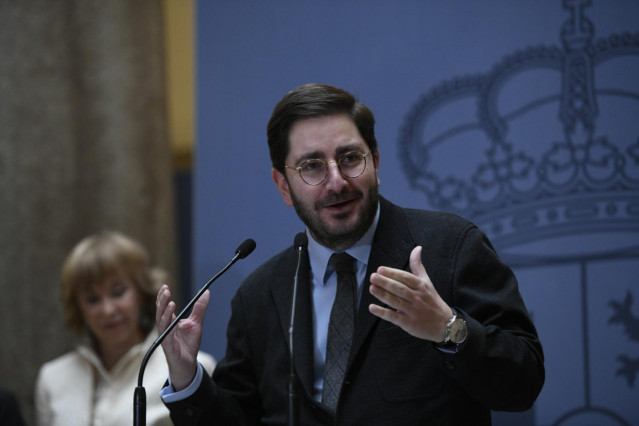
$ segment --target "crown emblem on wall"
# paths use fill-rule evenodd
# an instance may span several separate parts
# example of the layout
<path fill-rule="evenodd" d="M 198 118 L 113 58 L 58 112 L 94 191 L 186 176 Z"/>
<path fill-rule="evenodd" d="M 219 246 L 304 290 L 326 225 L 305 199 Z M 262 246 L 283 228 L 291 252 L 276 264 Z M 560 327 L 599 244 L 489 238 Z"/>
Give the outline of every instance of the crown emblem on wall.
<path fill-rule="evenodd" d="M 639 78 L 639 32 L 615 34 L 596 40 L 593 22 L 584 14 L 590 0 L 563 0 L 563 8 L 569 14 L 560 31 L 561 46 L 530 47 L 505 57 L 487 73 L 455 78 L 437 85 L 421 96 L 406 116 L 399 138 L 400 157 L 412 187 L 423 192 L 434 208 L 456 212 L 474 220 L 501 246 L 547 237 L 558 232 L 579 232 L 599 230 L 639 230 Z"/>

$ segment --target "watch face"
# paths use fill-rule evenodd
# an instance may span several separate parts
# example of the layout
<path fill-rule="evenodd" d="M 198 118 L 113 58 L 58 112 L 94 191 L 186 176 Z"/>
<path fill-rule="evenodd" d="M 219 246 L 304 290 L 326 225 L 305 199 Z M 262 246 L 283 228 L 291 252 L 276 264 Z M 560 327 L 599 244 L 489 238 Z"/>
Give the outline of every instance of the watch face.
<path fill-rule="evenodd" d="M 467 327 L 465 322 L 462 318 L 458 318 L 451 324 L 450 331 L 450 341 L 458 344 L 464 342 L 466 338 L 467 334 Z"/>

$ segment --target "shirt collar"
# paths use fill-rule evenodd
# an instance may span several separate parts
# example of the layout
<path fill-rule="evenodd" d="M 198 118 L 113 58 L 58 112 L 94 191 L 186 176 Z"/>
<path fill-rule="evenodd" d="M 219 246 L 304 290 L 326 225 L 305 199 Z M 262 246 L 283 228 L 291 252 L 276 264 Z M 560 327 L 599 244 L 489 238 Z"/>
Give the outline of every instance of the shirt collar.
<path fill-rule="evenodd" d="M 309 237 L 308 249 L 310 265 L 315 277 L 321 277 L 325 280 L 327 267 L 330 256 L 336 252 L 318 243 L 312 236 L 308 227 L 306 232 Z M 378 224 L 380 212 L 379 202 L 373 222 L 365 234 L 353 245 L 344 251 L 366 266 L 367 265 L 375 232 Z"/>
<path fill-rule="evenodd" d="M 81 342 L 77 347 L 77 351 L 80 356 L 84 358 L 97 369 L 101 376 L 105 378 L 111 377 L 116 375 L 127 366 L 130 360 L 138 358 L 140 361 L 157 338 L 158 334 L 155 328 L 153 328 L 146 337 L 144 341 L 135 345 L 120 358 L 112 368 L 110 372 L 107 372 L 103 365 L 101 360 L 94 348 L 85 342 Z"/>

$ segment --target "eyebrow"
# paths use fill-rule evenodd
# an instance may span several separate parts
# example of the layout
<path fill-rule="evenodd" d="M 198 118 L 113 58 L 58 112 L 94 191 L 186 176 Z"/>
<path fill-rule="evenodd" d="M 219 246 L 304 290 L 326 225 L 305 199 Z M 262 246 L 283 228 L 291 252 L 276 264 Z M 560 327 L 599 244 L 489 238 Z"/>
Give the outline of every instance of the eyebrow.
<path fill-rule="evenodd" d="M 341 146 L 336 149 L 335 155 L 338 156 L 345 153 L 355 151 L 365 151 L 365 149 L 360 146 L 356 144 L 345 145 Z M 299 158 L 297 160 L 295 164 L 297 165 L 301 162 L 311 159 L 320 159 L 325 160 L 325 155 L 320 151 L 313 151 L 303 155 Z"/>

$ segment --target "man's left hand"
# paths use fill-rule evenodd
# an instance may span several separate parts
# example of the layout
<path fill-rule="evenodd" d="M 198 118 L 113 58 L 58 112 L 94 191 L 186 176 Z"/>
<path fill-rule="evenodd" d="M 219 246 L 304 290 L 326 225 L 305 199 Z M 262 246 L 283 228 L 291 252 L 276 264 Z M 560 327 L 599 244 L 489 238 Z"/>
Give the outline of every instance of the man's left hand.
<path fill-rule="evenodd" d="M 373 314 L 398 326 L 408 333 L 416 337 L 435 342 L 444 341 L 446 324 L 452 318 L 453 314 L 451 309 L 438 294 L 421 261 L 422 246 L 417 246 L 412 251 L 410 257 L 410 266 L 411 272 L 382 266 L 370 277 L 370 293 L 390 308 L 386 308 L 373 304 L 369 305 L 369 311 Z"/>

